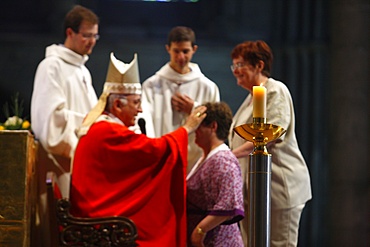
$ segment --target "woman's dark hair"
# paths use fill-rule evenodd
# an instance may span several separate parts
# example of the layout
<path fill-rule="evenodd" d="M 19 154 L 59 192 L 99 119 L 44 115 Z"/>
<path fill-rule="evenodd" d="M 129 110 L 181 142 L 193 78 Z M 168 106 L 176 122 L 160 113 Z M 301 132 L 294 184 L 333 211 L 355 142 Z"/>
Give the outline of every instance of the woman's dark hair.
<path fill-rule="evenodd" d="M 207 115 L 205 119 L 203 120 L 202 125 L 207 126 L 211 124 L 213 122 L 217 122 L 218 126 L 216 133 L 217 137 L 221 140 L 225 141 L 228 138 L 230 127 L 232 123 L 232 116 L 233 118 L 232 112 L 229 106 L 224 102 L 216 102 L 212 103 L 208 102 L 209 103 L 202 104 L 207 107 L 206 113 Z"/>

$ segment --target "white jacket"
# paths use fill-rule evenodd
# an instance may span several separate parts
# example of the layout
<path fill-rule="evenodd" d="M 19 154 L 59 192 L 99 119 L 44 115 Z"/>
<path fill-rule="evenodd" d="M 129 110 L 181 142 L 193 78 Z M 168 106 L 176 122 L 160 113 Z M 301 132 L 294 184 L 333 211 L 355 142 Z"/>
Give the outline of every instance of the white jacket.
<path fill-rule="evenodd" d="M 293 103 L 289 90 L 282 82 L 269 78 L 265 86 L 267 90 L 267 123 L 277 125 L 283 127 L 287 132 L 279 138 L 283 141 L 268 146 L 268 151 L 272 156 L 271 161 L 272 165 L 271 184 L 271 205 L 272 209 L 281 208 L 290 208 L 306 202 L 312 197 L 311 192 L 311 186 L 309 172 L 302 154 L 299 148 L 295 133 L 295 117 Z M 233 131 L 233 128 L 247 123 L 252 123 L 253 119 L 252 115 L 253 111 L 252 97 L 250 93 L 234 116 L 229 138 L 230 149 L 234 149 L 240 146 L 246 142 Z M 248 169 L 249 157 L 245 157 L 239 159 L 244 179 L 246 184 Z"/>

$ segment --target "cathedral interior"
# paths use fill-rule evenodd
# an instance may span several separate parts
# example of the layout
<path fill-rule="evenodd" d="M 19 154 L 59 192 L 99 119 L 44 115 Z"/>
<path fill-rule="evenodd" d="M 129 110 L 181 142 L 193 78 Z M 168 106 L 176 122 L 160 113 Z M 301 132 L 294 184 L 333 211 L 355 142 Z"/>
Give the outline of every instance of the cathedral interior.
<path fill-rule="evenodd" d="M 76 3 L 92 9 L 100 18 L 99 31 L 100 37 L 86 65 L 92 74 L 93 84 L 99 96 L 102 90 L 109 62 L 109 55 L 112 51 L 119 60 L 129 62 L 137 52 L 141 82 L 149 77 L 168 61 L 169 57 L 165 49 L 167 34 L 172 27 L 179 25 L 189 26 L 195 31 L 199 48 L 192 60 L 199 64 L 204 74 L 220 87 L 221 100 L 229 104 L 234 113 L 247 95 L 247 90 L 240 90 L 230 69 L 231 61 L 230 52 L 235 45 L 247 40 L 265 40 L 271 47 L 274 54 L 272 76 L 286 83 L 291 92 L 295 106 L 297 138 L 310 172 L 313 197 L 306 205 L 301 218 L 298 247 L 350 246 L 363 247 L 370 245 L 369 208 L 369 165 L 370 113 L 369 80 L 369 22 L 370 2 L 366 0 L 300 0 L 212 0 L 143 1 L 133 0 L 17 0 L 0 2 L 0 122 L 6 121 L 1 108 L 15 92 L 19 92 L 20 98 L 24 100 L 24 115 L 29 118 L 34 75 L 38 64 L 44 57 L 46 45 L 63 43 L 62 24 L 65 13 Z"/>

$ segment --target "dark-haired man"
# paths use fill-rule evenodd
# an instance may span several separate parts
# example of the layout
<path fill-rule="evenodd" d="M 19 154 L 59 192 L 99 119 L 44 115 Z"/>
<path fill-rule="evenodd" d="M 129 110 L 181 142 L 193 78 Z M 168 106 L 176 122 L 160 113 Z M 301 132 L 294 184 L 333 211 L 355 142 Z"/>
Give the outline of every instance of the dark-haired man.
<path fill-rule="evenodd" d="M 167 43 L 165 47 L 170 57 L 170 61 L 143 83 L 143 92 L 142 99 L 143 115 L 146 122 L 146 132 L 149 137 L 158 137 L 177 129 L 184 121 L 194 108 L 206 102 L 216 102 L 220 101 L 220 93 L 217 85 L 202 73 L 198 64 L 191 62 L 193 56 L 196 52 L 198 48 L 194 32 L 191 28 L 183 26 L 176 26 L 169 31 Z M 188 157 L 188 172 L 201 155 L 203 151 L 194 143 L 195 135 L 189 136 Z"/>
<path fill-rule="evenodd" d="M 92 84 L 91 75 L 85 64 L 99 37 L 98 32 L 99 19 L 92 11 L 82 6 L 76 5 L 66 14 L 64 22 L 64 33 L 65 39 L 63 44 L 52 44 L 46 48 L 45 58 L 39 63 L 34 80 L 34 85 L 31 102 L 31 115 L 32 129 L 36 138 L 41 144 L 38 160 L 39 164 L 37 168 L 38 192 L 41 197 L 39 217 L 40 217 L 41 239 L 46 240 L 48 235 L 45 217 L 45 179 L 47 170 L 54 171 L 58 176 L 61 183 L 61 189 L 63 196 L 68 196 L 70 164 L 78 139 L 75 133 L 76 128 L 82 123 L 84 117 L 97 102 L 97 96 Z M 49 247 L 47 242 L 43 245 Z"/>

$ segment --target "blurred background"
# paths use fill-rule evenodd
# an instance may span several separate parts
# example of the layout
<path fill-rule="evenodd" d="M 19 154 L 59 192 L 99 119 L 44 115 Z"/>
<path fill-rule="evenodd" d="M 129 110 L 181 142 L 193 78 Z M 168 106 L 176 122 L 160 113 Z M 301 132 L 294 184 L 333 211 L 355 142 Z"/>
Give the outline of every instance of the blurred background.
<path fill-rule="evenodd" d="M 168 61 L 169 57 L 165 49 L 167 34 L 172 27 L 179 25 L 189 26 L 196 32 L 199 49 L 192 60 L 199 64 L 204 74 L 219 85 L 222 100 L 229 104 L 234 113 L 247 95 L 247 91 L 237 86 L 230 69 L 230 52 L 235 45 L 246 40 L 264 39 L 272 48 L 274 55 L 272 77 L 285 82 L 292 94 L 296 113 L 296 130 L 298 141 L 310 170 L 313 193 L 313 198 L 304 209 L 300 227 L 299 246 L 315 247 L 334 246 L 370 246 L 369 213 L 369 153 L 370 149 L 369 98 L 369 22 L 370 2 L 366 0 L 181 0 L 176 1 L 94 0 L 77 1 L 67 0 L 16 0 L 0 2 L 0 122 L 6 121 L 1 107 L 17 92 L 24 101 L 24 116 L 30 119 L 30 103 L 33 85 L 33 78 L 38 64 L 44 57 L 46 45 L 64 42 L 62 27 L 64 15 L 77 3 L 93 10 L 100 18 L 99 33 L 101 37 L 86 65 L 90 69 L 97 94 L 101 94 L 109 61 L 109 53 L 113 51 L 119 60 L 129 63 L 137 52 L 141 82 L 153 74 Z"/>

